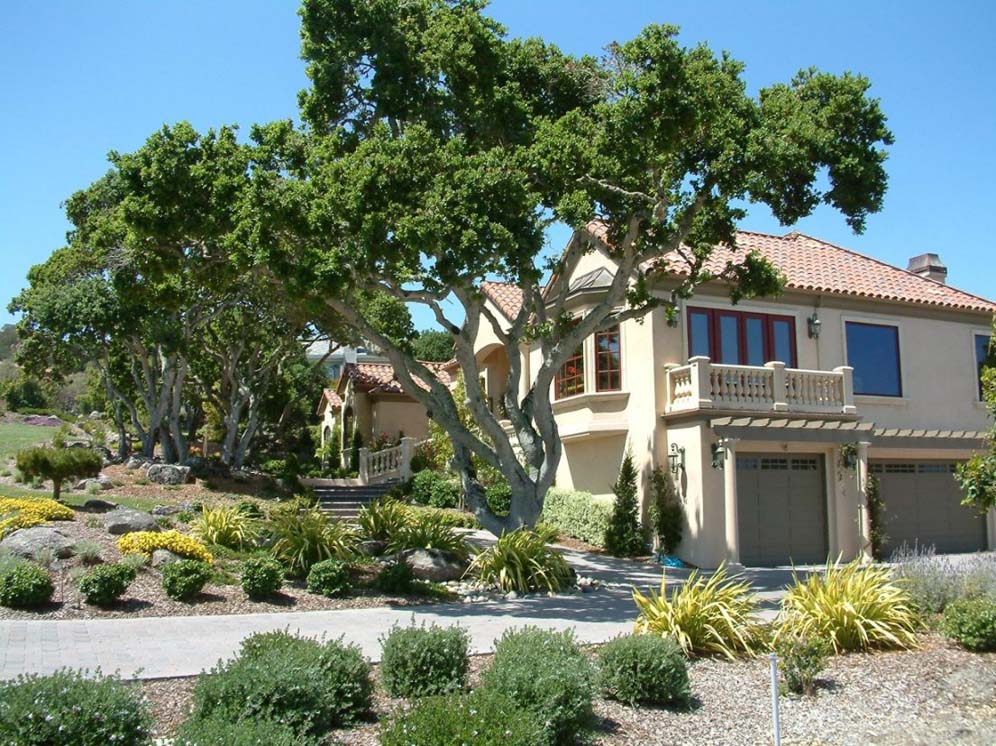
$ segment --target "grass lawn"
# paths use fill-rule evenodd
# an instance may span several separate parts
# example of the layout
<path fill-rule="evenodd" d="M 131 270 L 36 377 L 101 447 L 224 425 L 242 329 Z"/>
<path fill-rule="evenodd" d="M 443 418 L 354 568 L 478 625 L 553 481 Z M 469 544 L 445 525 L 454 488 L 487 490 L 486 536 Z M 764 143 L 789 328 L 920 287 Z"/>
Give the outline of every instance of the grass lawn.
<path fill-rule="evenodd" d="M 0 496 L 14 498 L 51 498 L 52 494 L 48 489 L 38 490 L 17 485 L 0 485 Z M 119 505 L 145 511 L 149 511 L 161 502 L 151 498 L 133 497 L 115 495 L 105 498 Z M 83 493 L 69 494 L 64 489 L 60 500 L 71 507 L 80 507 L 89 499 L 102 496 L 98 494 L 94 496 Z"/>
<path fill-rule="evenodd" d="M 0 466 L 5 465 L 7 461 L 13 459 L 19 450 L 35 445 L 50 443 L 57 428 L 28 425 L 17 423 L 0 423 Z"/>

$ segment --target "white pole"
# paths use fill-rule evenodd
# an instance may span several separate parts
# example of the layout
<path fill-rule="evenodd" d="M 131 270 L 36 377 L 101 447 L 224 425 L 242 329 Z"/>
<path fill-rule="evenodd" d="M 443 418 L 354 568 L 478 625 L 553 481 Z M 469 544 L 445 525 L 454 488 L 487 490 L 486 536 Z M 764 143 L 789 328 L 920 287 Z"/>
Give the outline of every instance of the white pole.
<path fill-rule="evenodd" d="M 774 742 L 775 746 L 781 746 L 780 731 L 779 698 L 777 657 L 774 652 L 769 655 L 770 664 L 771 684 L 772 712 L 773 722 Z"/>

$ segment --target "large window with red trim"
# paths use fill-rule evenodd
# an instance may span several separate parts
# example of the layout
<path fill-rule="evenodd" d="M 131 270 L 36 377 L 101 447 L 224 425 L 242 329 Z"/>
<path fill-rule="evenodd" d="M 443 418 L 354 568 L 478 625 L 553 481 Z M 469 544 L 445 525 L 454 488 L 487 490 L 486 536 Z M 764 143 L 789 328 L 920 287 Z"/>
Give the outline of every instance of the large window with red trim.
<path fill-rule="evenodd" d="M 795 321 L 793 317 L 788 316 L 705 308 L 688 308 L 687 315 L 689 357 L 705 356 L 718 363 L 760 366 L 770 361 L 782 361 L 790 368 L 797 365 L 796 350 Z"/>
<path fill-rule="evenodd" d="M 621 362 L 620 329 L 618 324 L 608 329 L 596 333 L 594 338 L 595 348 L 595 369 L 596 391 L 621 391 Z"/>
<path fill-rule="evenodd" d="M 582 342 L 574 352 L 571 357 L 566 360 L 556 376 L 555 381 L 555 391 L 557 399 L 584 393 L 585 389 L 584 374 L 584 346 Z"/>

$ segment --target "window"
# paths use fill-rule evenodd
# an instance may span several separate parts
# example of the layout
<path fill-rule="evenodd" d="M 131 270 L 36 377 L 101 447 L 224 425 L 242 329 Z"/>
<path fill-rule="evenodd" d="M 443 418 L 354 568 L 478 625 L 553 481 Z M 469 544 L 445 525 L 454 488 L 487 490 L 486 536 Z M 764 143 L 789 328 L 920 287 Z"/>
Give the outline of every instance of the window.
<path fill-rule="evenodd" d="M 555 382 L 556 399 L 584 393 L 585 389 L 584 376 L 584 347 L 583 342 L 565 362 L 557 374 Z"/>
<path fill-rule="evenodd" d="M 596 391 L 616 391 L 621 390 L 621 365 L 620 342 L 620 330 L 618 325 L 596 333 L 594 338 L 595 346 L 595 363 Z"/>
<path fill-rule="evenodd" d="M 898 327 L 848 321 L 845 323 L 847 358 L 848 363 L 854 370 L 853 377 L 855 394 L 901 397 L 902 393 Z"/>
<path fill-rule="evenodd" d="M 978 392 L 981 401 L 983 397 L 982 377 L 983 369 L 987 365 L 992 366 L 996 361 L 992 360 L 991 342 L 991 336 L 978 334 L 974 336 L 975 344 L 975 353 L 977 370 Z"/>
<path fill-rule="evenodd" d="M 717 363 L 761 366 L 770 361 L 782 361 L 789 367 L 796 367 L 795 326 L 793 317 L 713 309 L 688 308 L 689 357 L 705 356 Z"/>

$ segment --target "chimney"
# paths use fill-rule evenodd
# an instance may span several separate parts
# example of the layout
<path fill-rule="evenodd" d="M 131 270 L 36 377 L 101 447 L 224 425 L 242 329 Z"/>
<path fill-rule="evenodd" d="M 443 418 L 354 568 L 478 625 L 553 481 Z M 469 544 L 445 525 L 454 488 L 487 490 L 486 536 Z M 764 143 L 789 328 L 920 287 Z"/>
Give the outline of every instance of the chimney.
<path fill-rule="evenodd" d="M 946 283 L 947 268 L 941 261 L 938 255 L 933 253 L 925 253 L 920 255 L 912 257 L 909 261 L 907 269 L 910 272 L 942 283 Z"/>

